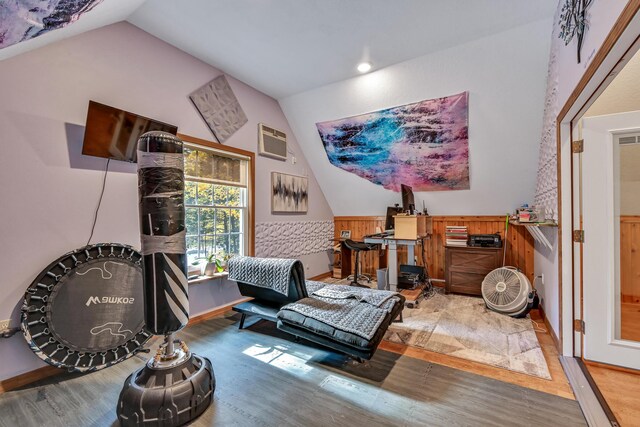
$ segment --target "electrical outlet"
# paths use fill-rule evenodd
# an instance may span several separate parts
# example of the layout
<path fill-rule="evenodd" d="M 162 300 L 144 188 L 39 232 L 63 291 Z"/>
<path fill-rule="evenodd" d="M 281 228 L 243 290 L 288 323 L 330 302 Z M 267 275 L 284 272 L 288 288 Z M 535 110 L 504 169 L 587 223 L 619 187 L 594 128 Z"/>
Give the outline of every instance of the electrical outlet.
<path fill-rule="evenodd" d="M 11 320 L 12 319 L 8 319 L 0 321 L 0 331 L 4 331 L 4 330 L 9 328 Z"/>

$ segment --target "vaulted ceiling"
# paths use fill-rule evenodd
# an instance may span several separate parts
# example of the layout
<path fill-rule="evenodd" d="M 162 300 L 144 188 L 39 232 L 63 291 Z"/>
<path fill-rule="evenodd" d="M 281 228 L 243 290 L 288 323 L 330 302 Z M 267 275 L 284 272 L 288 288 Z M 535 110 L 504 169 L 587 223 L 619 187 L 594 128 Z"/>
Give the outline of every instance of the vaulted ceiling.
<path fill-rule="evenodd" d="M 355 66 L 362 61 L 369 61 L 377 69 L 552 16 L 557 4 L 556 0 L 262 0 L 104 0 L 98 6 L 67 27 L 1 50 L 0 60 L 66 37 L 125 19 L 144 30 L 270 95 L 278 99 L 352 77 L 358 74 Z"/>

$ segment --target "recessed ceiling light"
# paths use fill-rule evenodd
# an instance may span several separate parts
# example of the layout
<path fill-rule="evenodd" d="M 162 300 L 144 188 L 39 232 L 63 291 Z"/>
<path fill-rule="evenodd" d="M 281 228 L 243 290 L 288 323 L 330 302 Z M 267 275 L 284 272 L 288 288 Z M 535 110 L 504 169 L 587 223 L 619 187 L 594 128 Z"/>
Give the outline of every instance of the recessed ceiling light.
<path fill-rule="evenodd" d="M 366 72 L 370 71 L 371 67 L 372 67 L 371 63 L 367 62 L 362 62 L 357 66 L 357 70 L 362 73 L 366 73 Z"/>

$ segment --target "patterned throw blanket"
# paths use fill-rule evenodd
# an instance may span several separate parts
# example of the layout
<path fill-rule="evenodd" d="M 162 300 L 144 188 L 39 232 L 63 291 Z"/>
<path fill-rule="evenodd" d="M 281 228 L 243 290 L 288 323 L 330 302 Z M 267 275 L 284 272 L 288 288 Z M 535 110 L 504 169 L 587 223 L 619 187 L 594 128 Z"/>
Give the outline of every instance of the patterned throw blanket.
<path fill-rule="evenodd" d="M 235 281 L 273 290 L 284 295 L 288 295 L 288 289 L 291 276 L 291 271 L 299 260 L 291 259 L 260 258 L 237 256 L 232 258 L 228 261 L 229 279 Z"/>
<path fill-rule="evenodd" d="M 306 298 L 284 306 L 281 310 L 290 310 L 324 323 L 336 329 L 355 334 L 368 340 L 372 339 L 387 315 L 399 300 L 392 291 L 390 296 L 385 295 L 384 300 L 379 302 L 380 305 L 371 304 L 352 297 L 345 297 L 343 292 L 338 293 L 328 292 L 324 294 L 331 294 L 336 298 L 317 296 L 325 288 L 315 291 L 313 297 Z M 351 288 L 343 285 L 336 285 L 346 288 Z M 381 300 L 381 298 L 372 298 L 372 300 Z M 371 290 L 375 293 L 383 291 Z"/>
<path fill-rule="evenodd" d="M 382 306 L 384 302 L 396 295 L 396 292 L 383 290 L 377 290 L 365 288 L 332 284 L 334 285 L 327 285 L 319 289 L 312 292 L 313 295 L 320 297 L 335 299 L 355 299 L 359 301 L 365 302 L 378 307 Z"/>

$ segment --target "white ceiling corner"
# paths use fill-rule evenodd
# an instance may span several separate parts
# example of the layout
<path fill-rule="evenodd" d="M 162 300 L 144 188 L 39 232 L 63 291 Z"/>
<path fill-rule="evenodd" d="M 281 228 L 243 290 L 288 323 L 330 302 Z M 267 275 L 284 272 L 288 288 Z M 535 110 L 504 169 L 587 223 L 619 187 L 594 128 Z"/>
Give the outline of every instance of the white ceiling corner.
<path fill-rule="evenodd" d="M 330 0 L 155 0 L 144 3 L 127 20 L 149 33 L 277 99 L 357 76 L 356 64 L 364 59 L 372 62 L 374 70 L 553 16 L 559 0 Z"/>

